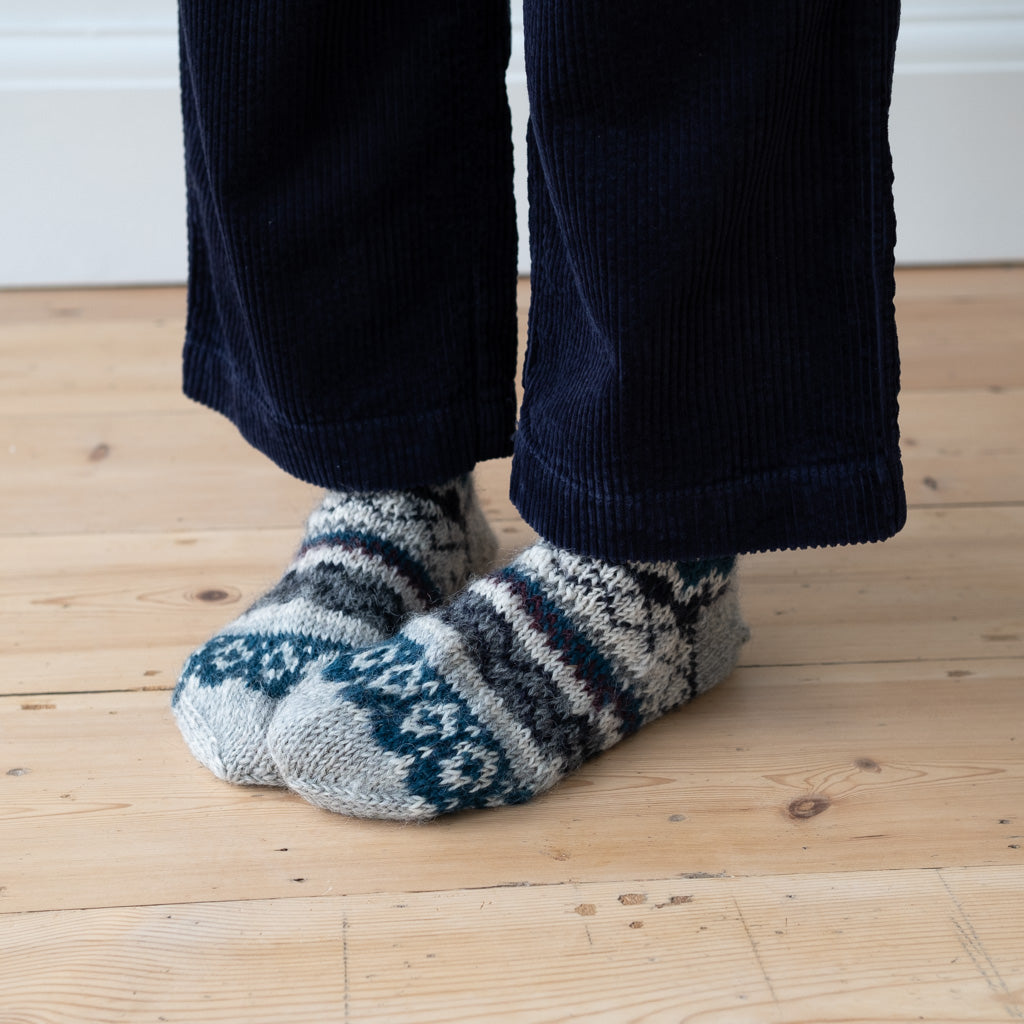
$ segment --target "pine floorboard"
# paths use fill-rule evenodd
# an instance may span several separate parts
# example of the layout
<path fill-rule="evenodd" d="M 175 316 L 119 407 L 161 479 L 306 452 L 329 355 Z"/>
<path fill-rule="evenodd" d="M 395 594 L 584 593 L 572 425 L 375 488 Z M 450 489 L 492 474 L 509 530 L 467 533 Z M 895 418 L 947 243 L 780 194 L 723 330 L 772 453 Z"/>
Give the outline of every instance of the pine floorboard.
<path fill-rule="evenodd" d="M 224 422 L 179 395 L 182 289 L 22 291 L 0 294 L 0 1023 L 391 1021 L 867 1022 L 1024 1020 L 1024 267 L 900 270 L 897 299 L 904 376 L 901 415 L 910 517 L 904 533 L 884 545 L 765 554 L 743 560 L 741 588 L 754 636 L 731 680 L 601 757 L 533 804 L 413 826 L 349 820 L 318 811 L 283 791 L 228 787 L 194 764 L 176 733 L 167 698 L 184 655 L 276 578 L 292 550 L 316 491 L 277 472 Z M 486 506 L 508 553 L 532 539 L 506 498 L 508 461 L 477 471 Z"/>

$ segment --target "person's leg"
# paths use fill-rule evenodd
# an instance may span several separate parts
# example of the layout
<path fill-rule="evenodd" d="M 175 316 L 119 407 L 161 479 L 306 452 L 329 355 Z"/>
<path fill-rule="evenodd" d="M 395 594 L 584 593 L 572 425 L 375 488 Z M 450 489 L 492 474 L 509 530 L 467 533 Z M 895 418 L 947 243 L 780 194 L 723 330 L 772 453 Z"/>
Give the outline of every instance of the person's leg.
<path fill-rule="evenodd" d="M 461 808 L 520 802 L 549 787 L 587 758 L 722 679 L 732 668 L 746 635 L 737 603 L 732 556 L 743 551 L 882 539 L 900 528 L 904 514 L 896 425 L 897 362 L 892 307 L 892 215 L 886 121 L 898 9 L 896 2 L 683 3 L 526 0 L 527 57 L 531 91 L 531 240 L 533 255 L 531 334 L 513 474 L 514 498 L 544 539 L 494 575 L 471 584 L 443 611 L 412 618 L 392 640 L 340 658 L 296 687 L 271 725 L 269 746 L 288 785 L 322 807 L 359 815 L 418 819 Z"/>
<path fill-rule="evenodd" d="M 286 700 L 270 728 L 269 746 L 288 785 L 324 808 L 366 816 L 422 818 L 457 809 L 519 802 L 545 790 L 586 759 L 728 675 L 746 635 L 736 601 L 733 556 L 743 551 L 883 539 L 898 530 L 905 516 L 896 430 L 897 363 L 893 314 L 891 173 L 885 132 L 898 4 L 730 2 L 670 5 L 527 1 L 533 294 L 530 343 L 513 475 L 513 497 L 543 539 L 505 569 L 472 584 L 444 610 L 410 619 L 393 640 L 347 655 L 302 682 Z"/>
<path fill-rule="evenodd" d="M 897 356 L 894 314 L 892 171 L 886 131 L 899 0 L 785 2 L 559 3 L 527 0 L 531 183 L 532 294 L 530 343 L 513 472 L 513 497 L 525 519 L 545 538 L 574 550 L 616 559 L 706 558 L 753 551 L 881 540 L 898 531 L 905 517 L 897 428 Z"/>
<path fill-rule="evenodd" d="M 229 416 L 247 439 L 292 475 L 327 488 L 374 490 L 438 483 L 466 472 L 479 460 L 510 454 L 515 418 L 515 242 L 509 113 L 503 85 L 510 35 L 506 5 L 495 0 L 466 0 L 437 6 L 405 0 L 305 0 L 300 4 L 258 4 L 244 0 L 180 0 L 181 51 L 190 237 L 189 309 L 184 363 L 186 393 Z"/>
<path fill-rule="evenodd" d="M 185 392 L 230 417 L 248 440 L 292 474 L 329 490 L 307 525 L 301 548 L 279 584 L 189 659 L 173 699 L 177 719 L 194 754 L 218 776 L 237 782 L 280 784 L 265 744 L 266 726 L 278 701 L 310 665 L 390 634 L 409 613 L 436 605 L 489 566 L 496 547 L 466 476 L 477 461 L 510 453 L 515 417 L 515 242 L 509 114 L 503 86 L 511 34 L 506 3 L 484 0 L 428 5 L 402 0 L 261 5 L 245 0 L 180 0 L 181 56 L 190 239 L 189 307 L 185 356 Z"/>
<path fill-rule="evenodd" d="M 705 692 L 728 675 L 748 634 L 739 612 L 732 558 L 693 562 L 616 563 L 580 555 L 541 541 L 526 549 L 506 567 L 470 584 L 440 611 L 411 617 L 392 639 L 341 656 L 319 671 L 308 673 L 283 700 L 268 730 L 268 749 L 289 788 L 322 808 L 349 815 L 407 820 L 430 818 L 445 812 L 523 802 L 550 788 L 584 762 L 670 710 Z"/>
<path fill-rule="evenodd" d="M 268 726 L 279 702 L 308 670 L 328 664 L 341 653 L 389 637 L 410 614 L 437 606 L 491 566 L 497 545 L 476 500 L 468 474 L 445 484 L 392 491 L 329 491 L 310 516 L 297 553 L 277 584 L 187 658 L 172 699 L 176 719 L 193 756 L 220 778 L 239 784 L 282 785 L 283 781 L 265 742 Z"/>

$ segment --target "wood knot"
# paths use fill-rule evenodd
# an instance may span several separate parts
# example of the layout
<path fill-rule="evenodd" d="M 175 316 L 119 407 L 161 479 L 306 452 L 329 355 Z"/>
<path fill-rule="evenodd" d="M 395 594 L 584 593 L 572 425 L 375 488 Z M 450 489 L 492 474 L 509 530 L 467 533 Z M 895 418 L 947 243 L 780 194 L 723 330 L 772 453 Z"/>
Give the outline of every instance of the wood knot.
<path fill-rule="evenodd" d="M 863 771 L 878 773 L 882 771 L 881 766 L 874 760 L 870 758 L 864 757 L 855 759 L 854 763 L 855 767 Z"/>
<path fill-rule="evenodd" d="M 225 603 L 237 600 L 239 595 L 224 589 L 216 588 L 211 588 L 196 592 L 193 596 L 196 600 L 209 603 Z"/>
<path fill-rule="evenodd" d="M 810 795 L 797 798 L 788 805 L 788 812 L 791 817 L 798 820 L 804 820 L 816 816 L 829 808 L 832 804 L 828 798 L 820 795 Z"/>
<path fill-rule="evenodd" d="M 669 900 L 663 903 L 657 903 L 654 905 L 656 909 L 661 909 L 667 906 L 676 906 L 686 904 L 693 902 L 694 898 L 692 895 L 681 896 L 677 895 L 670 897 Z"/>
<path fill-rule="evenodd" d="M 110 455 L 111 450 L 110 445 L 103 443 L 99 443 L 91 450 L 88 456 L 88 461 L 93 462 L 97 462 L 102 461 Z"/>
<path fill-rule="evenodd" d="M 646 895 L 641 893 L 625 893 L 618 897 L 619 902 L 624 905 L 637 905 L 644 904 L 647 899 Z"/>

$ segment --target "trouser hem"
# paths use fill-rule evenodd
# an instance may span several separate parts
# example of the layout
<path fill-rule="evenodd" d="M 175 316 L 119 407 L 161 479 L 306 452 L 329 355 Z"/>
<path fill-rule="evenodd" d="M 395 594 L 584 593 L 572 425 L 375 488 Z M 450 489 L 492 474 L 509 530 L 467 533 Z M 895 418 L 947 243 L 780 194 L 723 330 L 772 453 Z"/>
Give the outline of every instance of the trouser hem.
<path fill-rule="evenodd" d="M 899 450 L 884 451 L 855 461 L 794 466 L 747 477 L 668 491 L 654 488 L 642 493 L 600 492 L 558 474 L 520 431 L 516 437 L 510 498 L 528 524 L 550 542 L 582 554 L 614 561 L 690 560 L 782 549 L 797 549 L 881 541 L 899 532 L 907 518 Z"/>
<path fill-rule="evenodd" d="M 474 395 L 439 408 L 355 422 L 298 423 L 282 421 L 262 406 L 255 394 L 238 385 L 237 378 L 221 365 L 221 359 L 199 344 L 186 344 L 184 356 L 184 391 L 186 396 L 228 417 L 247 441 L 289 474 L 307 482 L 330 489 L 388 490 L 435 484 L 470 471 L 477 462 L 511 455 L 516 399 L 511 382 L 503 391 Z"/>

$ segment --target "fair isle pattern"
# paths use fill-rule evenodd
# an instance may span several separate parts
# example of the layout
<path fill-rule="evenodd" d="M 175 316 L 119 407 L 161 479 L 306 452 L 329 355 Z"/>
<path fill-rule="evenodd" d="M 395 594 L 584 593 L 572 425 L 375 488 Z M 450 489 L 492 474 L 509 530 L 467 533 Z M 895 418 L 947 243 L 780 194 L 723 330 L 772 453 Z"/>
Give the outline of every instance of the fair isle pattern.
<path fill-rule="evenodd" d="M 219 777 L 238 784 L 283 785 L 266 745 L 267 727 L 278 704 L 306 672 L 327 667 L 337 656 L 391 636 L 407 616 L 436 606 L 490 566 L 497 545 L 476 500 L 469 476 L 447 484 L 401 492 L 359 493 L 329 492 L 309 519 L 300 549 L 282 579 L 238 618 L 188 658 L 171 702 L 181 731 L 195 757 Z"/>
<path fill-rule="evenodd" d="M 527 549 L 506 568 L 473 582 L 444 609 L 412 617 L 392 639 L 341 656 L 309 673 L 281 703 L 267 740 L 285 784 L 321 808 L 357 816 L 414 820 L 467 808 L 520 803 L 547 789 L 589 759 L 671 709 L 706 691 L 730 672 L 749 633 L 739 613 L 733 558 L 695 563 L 637 563 L 618 565 L 578 556 L 542 541 Z"/>

